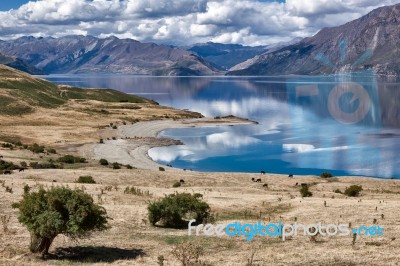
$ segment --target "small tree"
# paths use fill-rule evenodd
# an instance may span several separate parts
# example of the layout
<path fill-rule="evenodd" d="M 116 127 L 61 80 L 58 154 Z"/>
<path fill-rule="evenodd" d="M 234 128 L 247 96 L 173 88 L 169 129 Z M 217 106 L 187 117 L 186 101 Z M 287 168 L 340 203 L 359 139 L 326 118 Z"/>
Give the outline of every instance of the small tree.
<path fill-rule="evenodd" d="M 158 201 L 150 202 L 148 206 L 148 216 L 150 223 L 154 225 L 160 221 L 167 227 L 178 228 L 186 226 L 188 220 L 195 219 L 197 224 L 202 223 L 207 219 L 211 217 L 209 205 L 198 197 L 189 193 L 178 193 L 167 195 Z"/>
<path fill-rule="evenodd" d="M 346 188 L 346 191 L 345 189 L 344 194 L 350 197 L 355 197 L 359 196 L 359 193 L 363 190 L 362 186 L 356 185 L 351 185 L 350 187 Z"/>
<path fill-rule="evenodd" d="M 22 200 L 18 203 L 13 204 L 13 207 L 19 209 L 19 215 L 18 220 L 27 227 L 31 235 L 30 251 L 33 253 L 42 253 L 43 256 L 47 254 L 51 244 L 57 235 L 63 234 L 74 239 L 89 236 L 90 232 L 95 231 L 101 231 L 109 228 L 107 220 L 107 214 L 104 208 L 94 203 L 92 197 L 80 190 L 74 190 L 63 187 L 54 187 L 47 191 L 42 188 L 37 192 L 25 193 Z"/>

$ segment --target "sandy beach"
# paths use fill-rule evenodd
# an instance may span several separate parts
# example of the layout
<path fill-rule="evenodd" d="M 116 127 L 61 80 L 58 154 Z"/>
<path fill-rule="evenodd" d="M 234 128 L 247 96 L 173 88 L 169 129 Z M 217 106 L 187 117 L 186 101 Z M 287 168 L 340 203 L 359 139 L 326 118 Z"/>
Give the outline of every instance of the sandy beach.
<path fill-rule="evenodd" d="M 230 126 L 248 124 L 254 124 L 255 122 L 240 118 L 232 117 L 220 119 L 205 118 L 177 120 L 165 120 L 138 122 L 132 125 L 124 125 L 119 127 L 115 135 L 117 140 L 105 140 L 103 144 L 97 143 L 84 145 L 79 148 L 79 153 L 88 158 L 98 160 L 103 158 L 111 162 L 117 162 L 126 165 L 130 165 L 137 168 L 157 170 L 161 166 L 150 158 L 147 151 L 153 147 L 157 147 L 182 144 L 180 141 L 166 138 L 158 138 L 157 136 L 161 131 L 172 128 L 205 127 Z M 108 135 L 110 130 L 106 130 L 101 133 L 105 136 Z M 176 170 L 180 169 L 170 168 Z"/>

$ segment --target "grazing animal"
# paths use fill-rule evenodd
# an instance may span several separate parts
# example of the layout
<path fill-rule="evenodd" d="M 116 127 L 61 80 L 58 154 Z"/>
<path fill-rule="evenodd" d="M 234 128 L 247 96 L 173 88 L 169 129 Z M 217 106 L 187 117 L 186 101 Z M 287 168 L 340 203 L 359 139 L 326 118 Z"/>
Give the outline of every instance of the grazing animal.
<path fill-rule="evenodd" d="M 267 173 L 265 171 L 261 171 L 261 174 L 264 175 Z"/>
<path fill-rule="evenodd" d="M 263 188 L 264 187 L 268 188 L 268 184 L 263 184 Z"/>
<path fill-rule="evenodd" d="M 6 175 L 6 174 L 10 175 L 13 173 L 9 170 L 7 170 L 3 171 L 3 174 Z"/>
<path fill-rule="evenodd" d="M 260 178 L 255 181 L 256 182 L 257 182 L 261 183 L 262 181 Z"/>
<path fill-rule="evenodd" d="M 251 181 L 254 182 L 255 182 L 255 178 L 252 178 Z"/>
<path fill-rule="evenodd" d="M 21 168 L 20 167 L 19 172 L 24 172 L 25 168 Z"/>
<path fill-rule="evenodd" d="M 293 174 L 289 174 L 288 178 L 289 176 L 289 178 L 293 178 Z"/>
<path fill-rule="evenodd" d="M 298 186 L 298 182 L 296 182 L 295 186 Z"/>
<path fill-rule="evenodd" d="M 51 181 L 54 182 L 58 182 L 55 180 Z"/>
<path fill-rule="evenodd" d="M 180 183 L 184 183 L 186 182 L 182 179 L 180 179 Z"/>

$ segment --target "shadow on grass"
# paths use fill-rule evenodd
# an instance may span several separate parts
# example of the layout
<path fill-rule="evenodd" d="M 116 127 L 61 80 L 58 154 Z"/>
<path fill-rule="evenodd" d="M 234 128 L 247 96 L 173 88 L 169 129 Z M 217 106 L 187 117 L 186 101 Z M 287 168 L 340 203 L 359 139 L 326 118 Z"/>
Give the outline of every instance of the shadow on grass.
<path fill-rule="evenodd" d="M 123 249 L 111 247 L 97 246 L 76 246 L 78 247 L 57 248 L 54 253 L 50 255 L 49 259 L 62 260 L 66 260 L 78 262 L 89 262 L 87 263 L 100 262 L 109 263 L 120 260 L 130 260 L 135 259 L 146 254 L 142 249 Z"/>

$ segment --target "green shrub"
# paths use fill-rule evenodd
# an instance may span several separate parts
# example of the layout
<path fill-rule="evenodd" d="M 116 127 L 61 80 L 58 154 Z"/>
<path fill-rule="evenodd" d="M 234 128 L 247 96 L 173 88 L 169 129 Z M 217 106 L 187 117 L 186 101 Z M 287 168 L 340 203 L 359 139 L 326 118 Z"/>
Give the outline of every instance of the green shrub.
<path fill-rule="evenodd" d="M 47 191 L 42 188 L 37 192 L 24 193 L 22 201 L 13 204 L 13 207 L 19 209 L 19 215 L 18 220 L 27 227 L 31 235 L 30 248 L 31 252 L 38 253 L 47 254 L 50 246 L 57 235 L 62 234 L 74 239 L 88 236 L 90 232 L 108 229 L 107 214 L 104 208 L 94 203 L 91 196 L 79 190 L 73 190 L 63 187 L 54 187 Z"/>
<path fill-rule="evenodd" d="M 101 139 L 100 138 L 99 143 L 103 144 L 105 142 L 103 141 L 105 140 Z"/>
<path fill-rule="evenodd" d="M 321 173 L 320 177 L 323 178 L 330 178 L 334 176 L 329 172 L 324 172 L 322 173 Z"/>
<path fill-rule="evenodd" d="M 115 162 L 114 162 L 112 166 L 114 170 L 115 169 L 118 170 L 116 169 L 121 169 L 121 167 L 119 163 Z"/>
<path fill-rule="evenodd" d="M 58 152 L 53 148 L 49 148 L 51 149 L 47 149 L 47 152 L 51 154 L 55 154 Z"/>
<path fill-rule="evenodd" d="M 28 150 L 32 151 L 34 153 L 43 153 L 45 151 L 45 147 L 37 144 L 38 143 L 34 143 L 33 145 L 28 147 Z"/>
<path fill-rule="evenodd" d="M 163 167 L 159 167 L 159 171 L 165 171 L 165 168 Z"/>
<path fill-rule="evenodd" d="M 68 164 L 82 163 L 86 163 L 86 159 L 84 158 L 78 157 L 71 155 L 65 155 L 61 157 L 56 161 Z"/>
<path fill-rule="evenodd" d="M 126 164 L 126 168 L 129 169 L 133 169 L 133 167 L 132 166 L 128 164 L 127 166 Z"/>
<path fill-rule="evenodd" d="M 362 186 L 356 185 L 351 185 L 350 187 L 346 188 L 346 191 L 345 189 L 344 194 L 350 197 L 355 197 L 359 196 L 359 193 L 363 190 Z"/>
<path fill-rule="evenodd" d="M 93 184 L 95 184 L 96 183 L 92 176 L 80 176 L 76 182 L 77 183 Z"/>
<path fill-rule="evenodd" d="M 210 208 L 208 204 L 200 199 L 189 193 L 178 193 L 174 194 L 168 195 L 158 201 L 150 202 L 148 206 L 148 217 L 151 224 L 154 225 L 160 221 L 164 226 L 168 227 L 177 228 L 181 228 L 187 226 L 187 221 L 194 219 L 196 220 L 196 224 L 200 224 L 207 220 L 207 219 L 211 217 L 210 212 Z"/>
<path fill-rule="evenodd" d="M 334 189 L 334 193 L 343 194 L 343 193 L 340 189 L 336 189 L 335 191 Z"/>
<path fill-rule="evenodd" d="M 0 145 L 4 148 L 13 149 L 13 145 L 9 143 L 3 143 Z"/>
<path fill-rule="evenodd" d="M 312 196 L 312 192 L 309 191 L 309 186 L 308 184 L 303 186 L 302 186 L 300 190 L 301 196 L 304 197 L 310 197 Z"/>
<path fill-rule="evenodd" d="M 176 188 L 181 186 L 181 183 L 178 181 L 173 184 L 173 188 Z"/>
<path fill-rule="evenodd" d="M 0 160 L 0 170 L 14 170 L 20 168 L 18 167 L 11 162 L 3 161 L 5 160 Z"/>
<path fill-rule="evenodd" d="M 109 163 L 106 159 L 100 159 L 99 161 L 100 165 L 106 166 L 110 164 Z"/>
<path fill-rule="evenodd" d="M 16 141 L 18 142 L 14 142 L 14 145 L 19 146 L 17 147 L 22 147 L 24 145 L 20 142 L 22 141 Z"/>
<path fill-rule="evenodd" d="M 59 165 L 52 163 L 54 162 L 45 163 L 31 162 L 30 165 L 31 168 L 36 169 L 63 169 L 63 165 Z"/>
<path fill-rule="evenodd" d="M 112 129 L 117 129 L 118 128 L 115 124 L 114 126 L 113 124 Z"/>
<path fill-rule="evenodd" d="M 29 193 L 31 188 L 30 187 L 28 184 L 25 184 L 23 190 L 24 190 L 24 194 L 25 194 Z"/>

